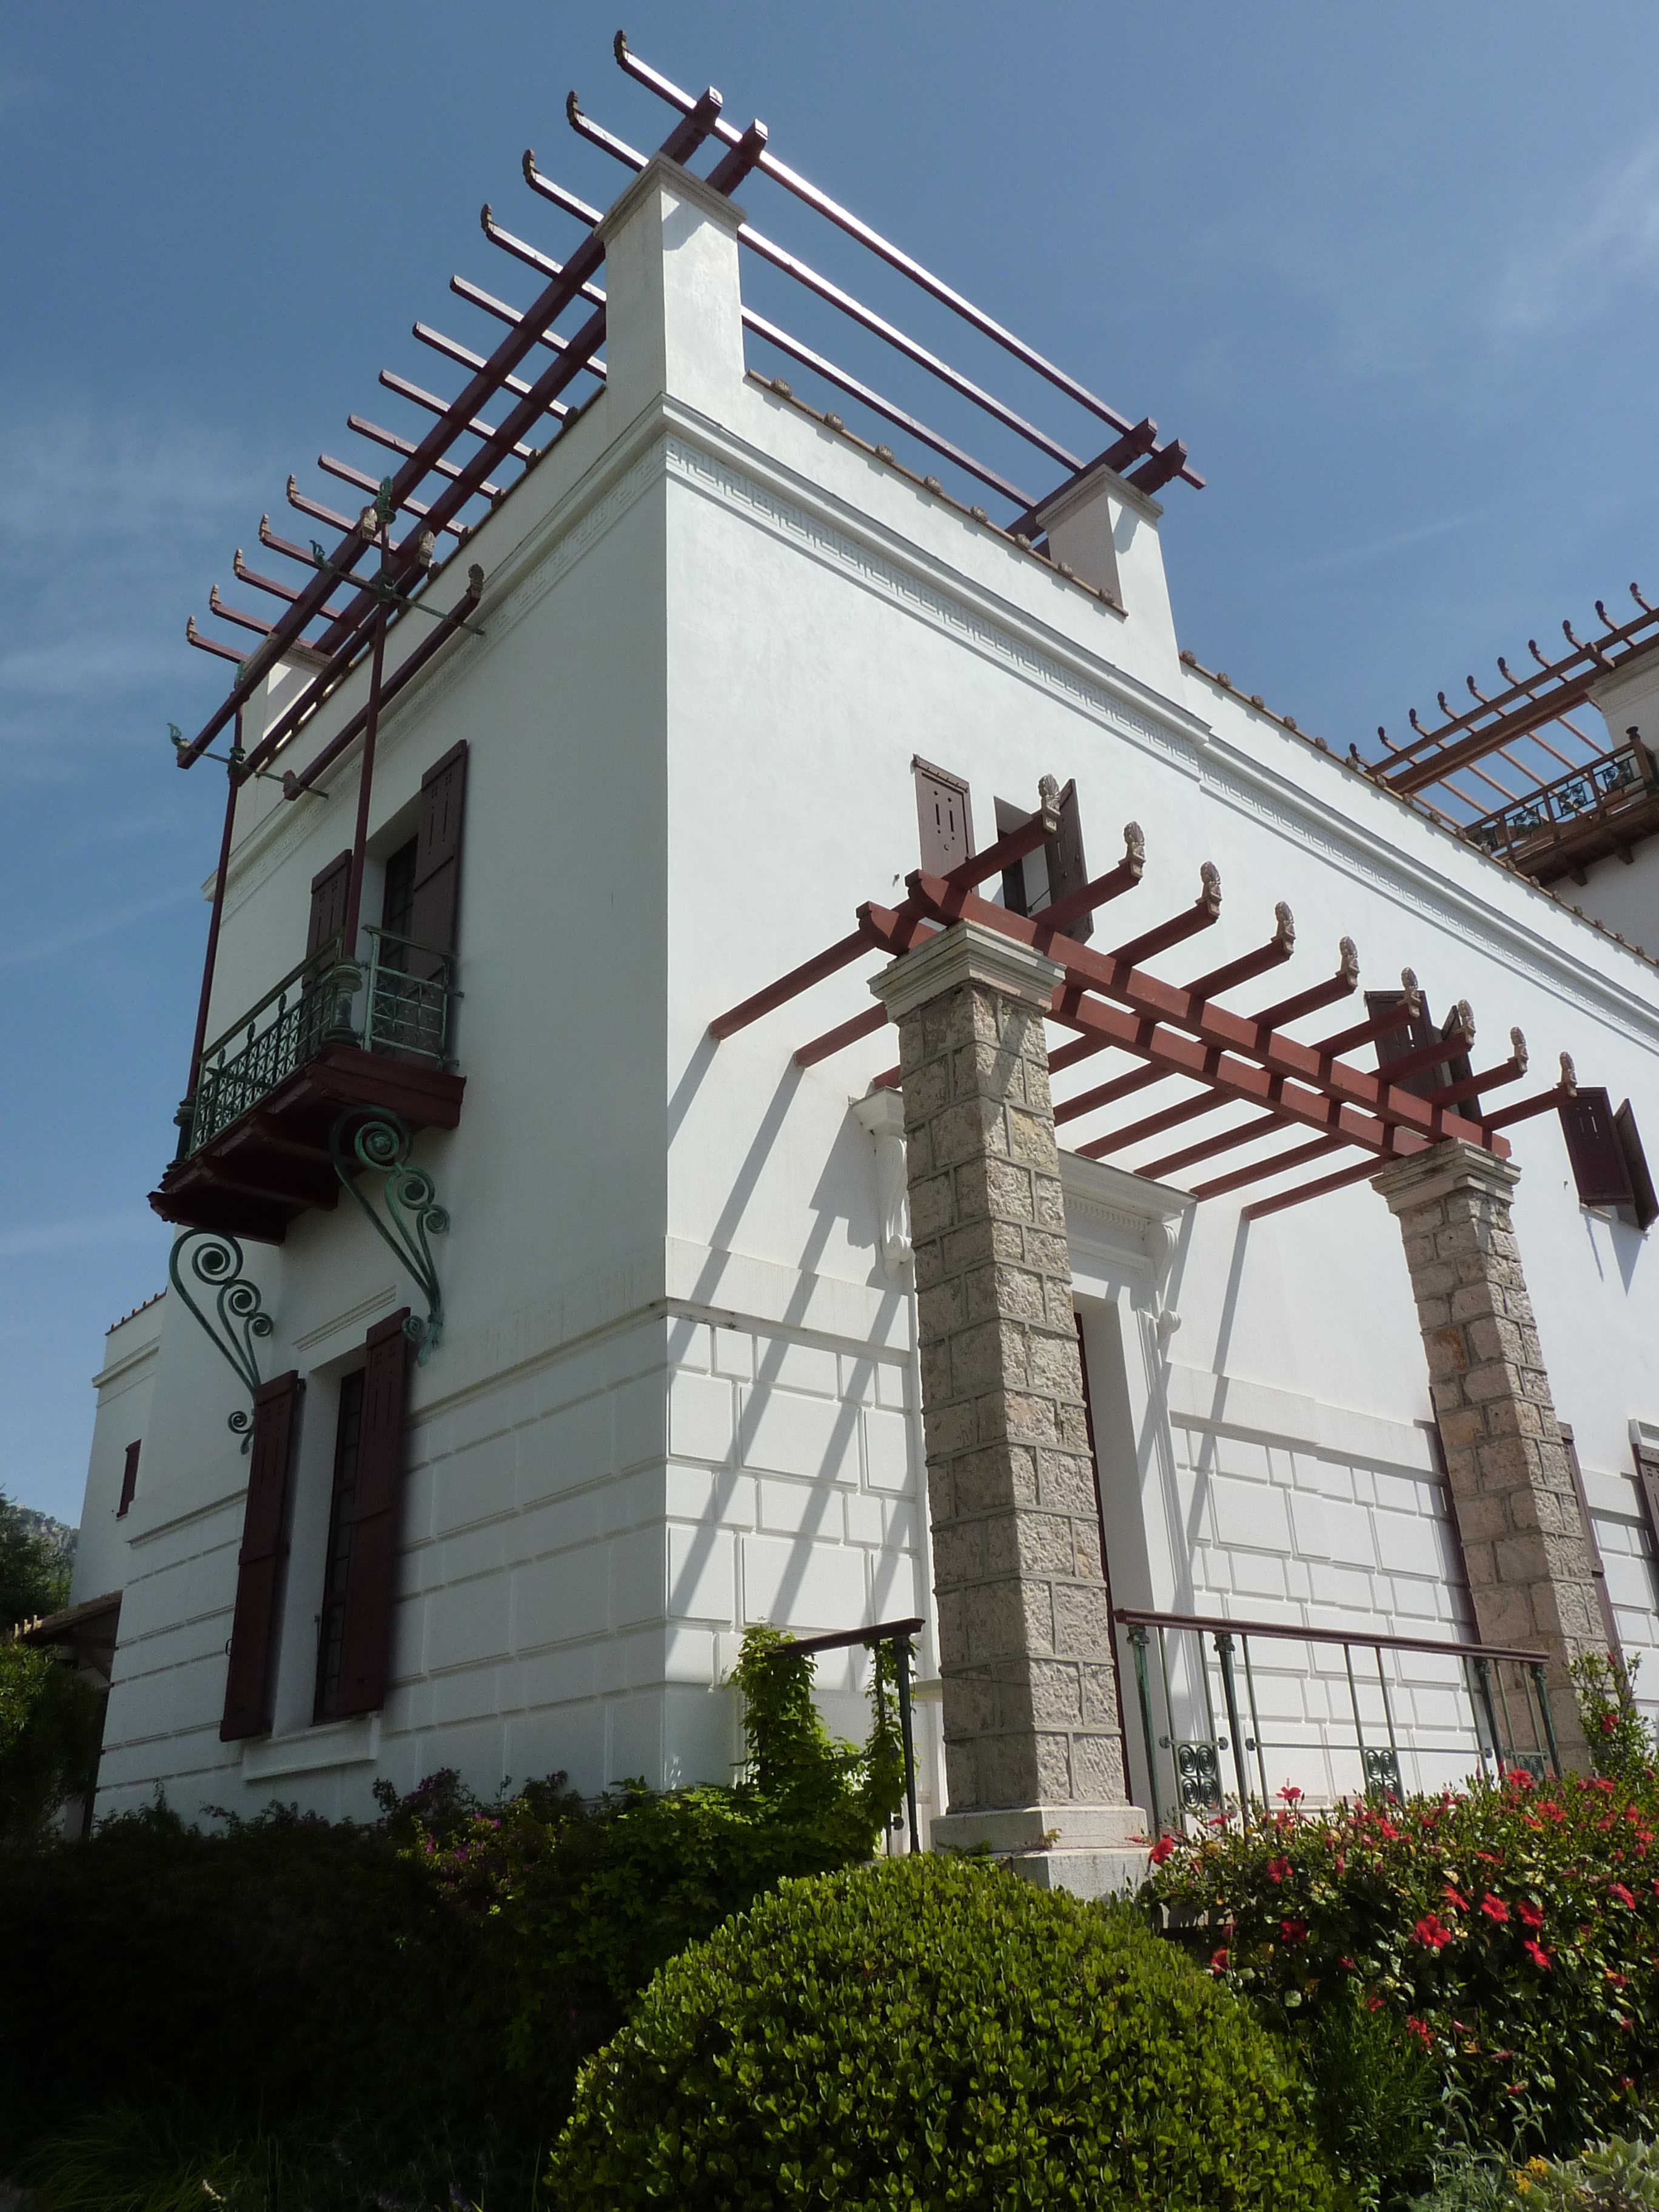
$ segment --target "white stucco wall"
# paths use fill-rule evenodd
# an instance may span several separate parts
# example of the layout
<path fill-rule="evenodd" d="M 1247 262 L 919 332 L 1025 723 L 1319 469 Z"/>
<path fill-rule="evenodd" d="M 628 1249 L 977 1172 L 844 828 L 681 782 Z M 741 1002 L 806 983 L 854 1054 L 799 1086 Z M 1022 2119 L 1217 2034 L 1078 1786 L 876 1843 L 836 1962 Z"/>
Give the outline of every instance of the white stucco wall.
<path fill-rule="evenodd" d="M 1437 1012 L 1467 996 L 1480 1021 L 1476 1064 L 1503 1059 L 1518 1022 L 1545 1084 L 1562 1048 L 1659 1132 L 1659 994 L 1653 969 L 1178 660 L 1152 502 L 1112 495 L 1121 612 L 737 371 L 735 262 L 696 210 L 658 206 L 659 248 L 615 256 L 612 382 L 435 583 L 441 604 L 476 559 L 489 579 L 478 621 L 383 718 L 372 809 L 372 853 L 408 835 L 422 772 L 462 737 L 470 742 L 456 1046 L 469 1086 L 459 1129 L 417 1140 L 453 1225 L 438 1243 L 447 1334 L 414 1382 L 405 1534 L 387 1708 L 374 1720 L 311 1728 L 311 1680 L 338 1380 L 411 1285 L 349 1200 L 248 1257 L 274 1325 L 264 1369 L 306 1376 L 274 1737 L 244 1747 L 217 1741 L 246 1465 L 223 1425 L 238 1399 L 232 1374 L 185 1313 L 161 1314 L 100 1796 L 106 1811 L 165 1788 L 183 1809 L 281 1796 L 328 1811 L 368 1811 L 371 1781 L 457 1765 L 477 1787 L 561 1768 L 579 1785 L 726 1777 L 738 1750 L 728 1670 L 746 1621 L 830 1630 L 931 1609 L 911 1297 L 882 1257 L 874 1151 L 848 1106 L 896 1053 L 890 1030 L 803 1073 L 793 1048 L 868 1005 L 866 959 L 716 1048 L 709 1019 L 850 929 L 860 900 L 896 903 L 916 854 L 913 753 L 968 777 L 981 845 L 998 797 L 1030 805 L 1040 774 L 1077 778 L 1092 869 L 1110 866 L 1132 817 L 1147 838 L 1144 885 L 1099 918 L 1096 945 L 1117 943 L 1191 901 L 1210 857 L 1226 890 L 1219 926 L 1154 964 L 1176 981 L 1264 941 L 1281 897 L 1297 914 L 1297 963 L 1233 998 L 1249 1008 L 1330 972 L 1349 933 L 1374 988 L 1414 966 Z M 1068 1168 L 1068 1202 L 1119 1603 L 1448 1636 L 1466 1626 L 1426 1436 L 1427 1380 L 1397 1231 L 1364 1185 L 1253 1225 L 1233 1199 L 1173 1207 L 1174 1259 L 1163 1272 L 1121 1187 Z M 1551 1373 L 1609 1533 L 1633 1526 L 1626 1433 L 1657 1314 L 1648 1243 L 1576 1206 L 1553 1116 L 1516 1130 L 1518 1229 Z M 355 751 L 328 774 L 326 801 L 246 792 L 229 878 L 212 1025 L 228 1024 L 301 956 L 311 877 L 342 848 L 357 799 Z M 1314 1737 L 1329 1684 L 1309 1663 L 1277 1680 L 1278 1723 Z M 823 1668 L 825 1710 L 850 1735 L 865 1726 L 854 1660 Z M 1451 1744 L 1458 1724 L 1432 1682 L 1401 1680 L 1417 1724 Z M 1654 1634 L 1634 1542 L 1616 1574 L 1632 1636 Z M 940 1804 L 927 1634 L 922 1639 L 923 1793 Z M 324 707 L 301 760 L 362 703 L 361 676 Z M 626 359 L 651 297 L 672 341 Z M 1059 1084 L 1062 1097 L 1123 1066 L 1101 1056 Z M 1310 1037 L 1360 1017 L 1358 1000 L 1302 1025 Z M 1126 1153 L 1134 1168 L 1196 1129 Z M 680 253 L 694 315 L 672 299 Z"/>

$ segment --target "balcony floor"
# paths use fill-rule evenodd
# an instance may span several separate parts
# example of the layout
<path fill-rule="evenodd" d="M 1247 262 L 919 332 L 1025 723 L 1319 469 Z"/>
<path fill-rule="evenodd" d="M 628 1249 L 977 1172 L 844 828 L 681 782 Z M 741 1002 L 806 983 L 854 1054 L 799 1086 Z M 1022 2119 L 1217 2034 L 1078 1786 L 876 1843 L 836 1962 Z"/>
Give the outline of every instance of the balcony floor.
<path fill-rule="evenodd" d="M 327 1046 L 193 1154 L 170 1165 L 149 1201 L 161 1217 L 173 1223 L 274 1243 L 283 1243 L 289 1223 L 307 1210 L 332 1210 L 341 1188 L 329 1152 L 329 1133 L 343 1108 L 391 1108 L 414 1130 L 456 1127 L 466 1079 L 419 1062 L 334 1042 Z"/>

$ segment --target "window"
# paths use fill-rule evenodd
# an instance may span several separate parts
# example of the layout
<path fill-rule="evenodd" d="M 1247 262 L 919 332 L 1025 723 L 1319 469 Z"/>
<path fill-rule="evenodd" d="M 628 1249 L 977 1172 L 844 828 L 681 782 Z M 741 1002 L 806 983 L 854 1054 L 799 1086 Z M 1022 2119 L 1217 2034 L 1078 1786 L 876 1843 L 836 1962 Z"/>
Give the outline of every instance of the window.
<path fill-rule="evenodd" d="M 314 1717 L 319 1722 L 338 1713 L 354 1525 L 358 1459 L 362 1437 L 365 1370 L 359 1370 L 342 1379 L 337 1417 L 331 1505 L 319 1635 L 319 1655 Z"/>
<path fill-rule="evenodd" d="M 127 1514 L 135 1496 L 141 1447 L 141 1440 L 129 1443 L 125 1449 L 125 1457 L 116 1517 L 123 1517 Z"/>
<path fill-rule="evenodd" d="M 1607 1091 L 1600 1087 L 1579 1088 L 1574 1097 L 1562 1100 L 1558 1110 L 1579 1201 L 1584 1206 L 1612 1206 L 1644 1232 L 1659 1215 L 1659 1206 L 1629 1099 L 1614 1114 Z"/>
<path fill-rule="evenodd" d="M 418 839 L 411 838 L 386 860 L 380 926 L 399 937 L 410 937 L 413 908 L 416 857 Z"/>

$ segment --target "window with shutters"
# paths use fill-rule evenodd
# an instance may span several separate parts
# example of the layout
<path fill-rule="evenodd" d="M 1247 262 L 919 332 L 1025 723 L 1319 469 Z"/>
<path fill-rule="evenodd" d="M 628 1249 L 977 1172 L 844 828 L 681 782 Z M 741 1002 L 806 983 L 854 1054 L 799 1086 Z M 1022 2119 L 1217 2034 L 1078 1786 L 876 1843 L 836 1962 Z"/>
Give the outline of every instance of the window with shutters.
<path fill-rule="evenodd" d="M 123 1474 L 116 1517 L 124 1517 L 128 1512 L 135 1497 L 142 1441 L 135 1441 L 126 1447 Z"/>
<path fill-rule="evenodd" d="M 311 878 L 305 958 L 204 1049 L 181 1113 L 179 1149 L 152 1200 L 171 1221 L 277 1243 L 301 1212 L 335 1206 L 339 1187 L 328 1152 L 329 1130 L 343 1105 L 355 1103 L 392 1109 L 412 1131 L 457 1127 L 464 1084 L 455 1065 L 453 1026 L 468 746 L 459 743 L 423 775 L 413 823 L 401 823 L 402 840 L 386 859 L 377 921 L 372 888 L 351 944 L 345 942 L 353 896 L 354 854 L 343 850 Z"/>
<path fill-rule="evenodd" d="M 1584 1206 L 1627 1208 L 1634 1214 L 1635 1200 L 1630 1170 L 1607 1090 L 1581 1087 L 1572 1097 L 1561 1100 L 1558 1111 L 1580 1204 Z"/>
<path fill-rule="evenodd" d="M 1042 847 L 1003 872 L 1001 879 L 1003 902 L 1011 911 L 1030 916 L 1085 888 L 1088 878 L 1075 781 L 1071 780 L 1060 795 L 1060 830 Z M 1029 818 L 1029 811 L 999 798 L 994 802 L 998 838 L 1019 829 Z M 1093 933 L 1093 918 L 1086 913 L 1071 922 L 1063 933 L 1082 943 Z"/>

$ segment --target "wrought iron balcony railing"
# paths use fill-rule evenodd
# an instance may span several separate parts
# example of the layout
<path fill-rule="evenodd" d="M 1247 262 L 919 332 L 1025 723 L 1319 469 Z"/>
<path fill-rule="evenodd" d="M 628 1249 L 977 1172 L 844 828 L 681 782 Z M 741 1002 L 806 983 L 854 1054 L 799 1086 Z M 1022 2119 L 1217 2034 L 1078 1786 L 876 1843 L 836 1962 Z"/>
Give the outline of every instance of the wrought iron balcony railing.
<path fill-rule="evenodd" d="M 447 1066 L 453 967 L 453 955 L 372 927 L 368 967 L 344 958 L 337 934 L 296 966 L 204 1053 L 178 1156 L 188 1158 L 248 1112 L 331 1042 Z"/>
<path fill-rule="evenodd" d="M 1541 1654 L 1500 1647 L 1119 1608 L 1133 1654 L 1142 1737 L 1157 1828 L 1180 1830 L 1189 1822 L 1250 1824 L 1287 1788 L 1310 1801 L 1458 1786 L 1477 1770 L 1492 1776 L 1522 1766 L 1540 1778 L 1560 1771 Z"/>
<path fill-rule="evenodd" d="M 1490 852 L 1504 855 L 1522 866 L 1540 846 L 1595 819 L 1607 820 L 1659 791 L 1659 766 L 1647 746 L 1637 738 L 1547 784 L 1534 795 L 1470 823 L 1468 834 Z"/>

